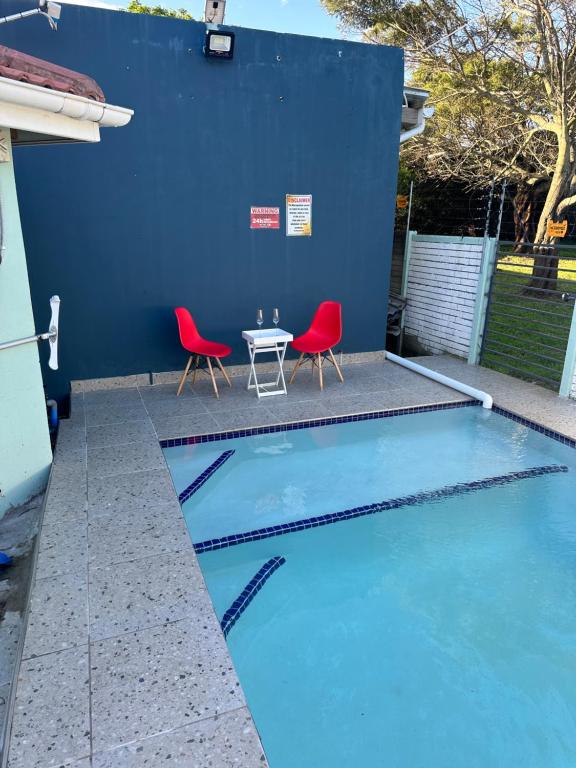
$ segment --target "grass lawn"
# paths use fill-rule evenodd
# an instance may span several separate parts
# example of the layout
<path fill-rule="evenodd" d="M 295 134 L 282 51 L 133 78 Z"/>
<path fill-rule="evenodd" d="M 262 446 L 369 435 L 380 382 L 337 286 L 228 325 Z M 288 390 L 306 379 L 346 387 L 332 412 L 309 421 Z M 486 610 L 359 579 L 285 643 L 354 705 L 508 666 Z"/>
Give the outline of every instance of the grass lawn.
<path fill-rule="evenodd" d="M 563 292 L 576 292 L 576 259 L 561 259 L 558 286 L 558 296 L 544 293 L 542 298 L 524 295 L 524 290 L 529 282 L 533 264 L 533 257 L 512 255 L 500 258 L 495 276 L 486 327 L 484 348 L 481 365 L 530 381 L 558 389 L 561 380 L 565 354 L 574 306 L 572 301 L 562 301 L 559 295 Z"/>

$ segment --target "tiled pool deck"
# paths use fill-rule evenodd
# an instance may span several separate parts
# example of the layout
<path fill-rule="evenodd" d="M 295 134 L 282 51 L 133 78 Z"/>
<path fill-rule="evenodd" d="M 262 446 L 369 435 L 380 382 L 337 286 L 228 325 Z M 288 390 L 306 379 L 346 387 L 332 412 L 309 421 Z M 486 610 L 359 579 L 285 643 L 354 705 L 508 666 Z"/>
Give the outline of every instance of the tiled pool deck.
<path fill-rule="evenodd" d="M 9 768 L 46 768 L 54 765 L 75 768 L 209 768 L 264 768 L 266 761 L 198 565 L 159 443 L 162 439 L 349 414 L 466 400 L 461 394 L 388 362 L 348 365 L 342 385 L 329 368 L 323 394 L 307 372 L 302 372 L 287 396 L 258 400 L 244 389 L 245 379 L 235 379 L 233 388 L 222 387 L 220 401 L 210 395 L 208 380 L 200 381 L 194 394 L 188 386 L 179 400 L 172 384 L 74 394 L 72 419 L 62 423 L 45 510 L 22 664 L 19 675 L 9 757 Z M 420 358 L 418 362 L 490 392 L 499 406 L 576 439 L 576 402 L 563 400 L 541 388 L 447 357 Z"/>

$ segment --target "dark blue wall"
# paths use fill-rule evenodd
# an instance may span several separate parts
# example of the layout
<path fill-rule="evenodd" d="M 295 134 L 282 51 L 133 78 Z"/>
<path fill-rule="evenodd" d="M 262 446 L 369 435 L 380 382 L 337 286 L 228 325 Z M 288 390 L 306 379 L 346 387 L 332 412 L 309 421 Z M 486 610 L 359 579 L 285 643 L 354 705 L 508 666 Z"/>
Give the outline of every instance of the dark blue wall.
<path fill-rule="evenodd" d="M 186 360 L 179 346 L 172 307 L 188 305 L 204 335 L 232 344 L 235 362 L 247 361 L 240 330 L 254 326 L 256 308 L 263 307 L 269 324 L 273 307 L 280 307 L 282 326 L 299 333 L 305 329 L 318 302 L 327 298 L 342 301 L 345 332 L 342 347 L 346 352 L 382 349 L 384 344 L 399 139 L 403 73 L 403 53 L 398 49 L 237 28 L 234 61 L 205 60 L 201 52 L 205 28 L 202 24 L 64 5 L 60 27 L 55 34 L 40 17 L 0 27 L 2 43 L 94 76 L 111 103 L 134 108 L 136 114 L 128 127 L 101 131 L 101 144 L 19 148 L 16 152 L 17 181 L 37 326 L 45 328 L 50 294 L 62 296 L 61 371 L 44 373 L 49 393 L 62 397 L 70 380 L 178 369 Z M 286 238 L 284 200 L 286 193 L 313 194 L 313 237 Z M 279 205 L 282 228 L 278 231 L 250 231 L 250 205 Z M 6 2 L 6 11 L 28 9 L 30 2 Z"/>

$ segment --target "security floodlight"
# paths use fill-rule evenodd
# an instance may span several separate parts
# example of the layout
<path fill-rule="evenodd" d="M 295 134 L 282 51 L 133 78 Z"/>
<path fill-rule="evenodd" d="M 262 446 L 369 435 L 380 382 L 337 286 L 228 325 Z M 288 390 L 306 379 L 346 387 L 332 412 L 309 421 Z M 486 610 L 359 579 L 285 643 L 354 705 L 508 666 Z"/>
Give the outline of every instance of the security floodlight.
<path fill-rule="evenodd" d="M 217 31 L 208 29 L 206 33 L 204 48 L 204 55 L 208 57 L 229 59 L 233 59 L 235 35 L 231 32 Z"/>
<path fill-rule="evenodd" d="M 26 18 L 30 16 L 39 14 L 48 19 L 51 29 L 57 30 L 57 23 L 61 14 L 61 8 L 60 4 L 51 0 L 39 0 L 39 7 L 32 10 L 14 14 L 0 18 L 0 24 L 6 23 Z"/>

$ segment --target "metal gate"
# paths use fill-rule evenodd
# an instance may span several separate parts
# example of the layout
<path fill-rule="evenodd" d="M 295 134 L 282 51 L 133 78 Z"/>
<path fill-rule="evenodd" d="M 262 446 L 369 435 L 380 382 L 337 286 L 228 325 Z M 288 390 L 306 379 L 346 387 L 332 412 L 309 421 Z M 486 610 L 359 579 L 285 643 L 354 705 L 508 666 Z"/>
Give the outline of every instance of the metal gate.
<path fill-rule="evenodd" d="M 560 387 L 573 311 L 576 288 L 576 247 L 553 245 L 547 246 L 525 245 L 521 253 L 515 252 L 515 243 L 499 242 L 490 287 L 481 352 L 481 365 L 529 381 L 541 384 L 557 391 Z"/>

